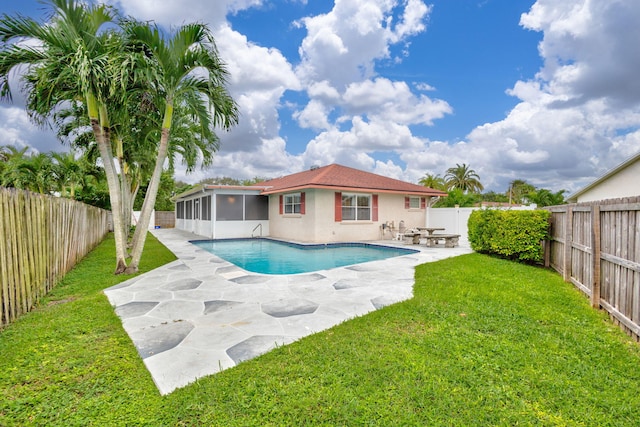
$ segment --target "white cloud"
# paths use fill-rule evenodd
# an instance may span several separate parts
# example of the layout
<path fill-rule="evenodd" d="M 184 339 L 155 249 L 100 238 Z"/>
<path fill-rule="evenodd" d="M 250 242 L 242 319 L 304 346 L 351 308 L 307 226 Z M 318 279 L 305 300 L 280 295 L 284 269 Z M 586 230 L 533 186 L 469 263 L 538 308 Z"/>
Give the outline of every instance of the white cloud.
<path fill-rule="evenodd" d="M 248 41 L 245 36 L 233 30 L 227 25 L 222 25 L 214 32 L 218 48 L 230 74 L 229 91 L 238 104 L 240 113 L 239 123 L 229 134 L 221 134 L 222 151 L 226 152 L 259 150 L 264 141 L 279 137 L 279 114 L 280 100 L 286 90 L 300 90 L 300 84 L 292 69 L 291 65 L 278 49 L 262 47 Z"/>
<path fill-rule="evenodd" d="M 385 162 L 376 161 L 373 169 L 373 173 L 374 173 L 391 178 L 403 180 L 407 180 L 408 179 L 405 174 L 405 172 L 400 166 L 389 160 Z"/>
<path fill-rule="evenodd" d="M 377 120 L 367 121 L 356 115 L 351 120 L 349 128 L 344 131 L 334 128 L 322 132 L 309 142 L 305 151 L 301 156 L 305 165 L 320 164 L 340 163 L 354 167 L 361 167 L 371 171 L 376 163 L 372 156 L 373 152 L 391 152 L 408 153 L 420 149 L 424 143 L 418 138 L 414 136 L 408 127 L 394 122 Z"/>
<path fill-rule="evenodd" d="M 46 153 L 52 151 L 61 152 L 69 150 L 58 141 L 53 133 L 47 129 L 38 127 L 31 122 L 23 106 L 14 106 L 0 105 L 0 145 L 11 145 L 19 149 L 29 146 L 38 152 Z"/>
<path fill-rule="evenodd" d="M 571 0 L 562 1 L 538 0 L 529 13 L 522 15 L 521 24 L 526 28 L 544 32 L 544 38 L 539 47 L 541 56 L 546 60 L 539 77 L 549 82 L 551 92 L 559 96 L 569 96 L 570 105 L 604 97 L 610 103 L 628 107 L 640 105 L 640 81 L 637 77 L 637 71 L 640 66 L 640 51 L 634 47 L 640 38 L 640 4 L 632 0 L 601 1 Z"/>
<path fill-rule="evenodd" d="M 324 80 L 319 82 L 312 82 L 307 90 L 309 96 L 316 99 L 321 100 L 324 102 L 338 102 L 340 98 L 339 93 L 328 81 Z"/>
<path fill-rule="evenodd" d="M 276 90 L 283 91 L 287 89 L 300 90 L 300 84 L 292 69 L 291 65 L 278 49 L 266 48 L 249 42 L 245 36 L 235 31 L 227 25 L 223 25 L 215 30 L 214 35 L 220 55 L 223 60 L 230 75 L 230 83 L 232 91 L 239 93 Z"/>
<path fill-rule="evenodd" d="M 409 36 L 425 30 L 424 22 L 430 10 L 421 1 L 413 0 L 398 5 L 396 1 L 388 0 L 383 1 L 365 0 L 336 0 L 333 9 L 328 13 L 301 19 L 297 24 L 306 28 L 307 35 L 302 42 L 299 51 L 302 61 L 296 70 L 302 81 L 309 82 L 327 80 L 333 87 L 340 88 L 350 83 L 371 77 L 374 73 L 375 61 L 389 57 L 389 44 L 403 42 Z M 404 18 L 397 26 L 395 32 L 390 25 L 394 17 L 398 12 Z"/>
<path fill-rule="evenodd" d="M 417 96 L 412 93 L 408 85 L 404 81 L 393 82 L 385 78 L 378 78 L 374 80 L 368 80 L 351 84 L 347 88 L 343 97 L 346 111 L 355 114 L 366 114 L 371 117 L 380 117 L 401 124 L 419 124 L 432 125 L 434 119 L 442 118 L 446 114 L 450 114 L 453 109 L 443 100 L 433 100 L 423 95 Z"/>
<path fill-rule="evenodd" d="M 331 127 L 328 118 L 329 109 L 319 100 L 312 99 L 304 108 L 302 111 L 298 111 L 293 114 L 293 116 L 298 122 L 300 127 L 305 128 L 310 128 L 316 130 L 325 130 Z"/>
<path fill-rule="evenodd" d="M 424 21 L 430 12 L 432 7 L 425 5 L 421 0 L 408 0 L 403 14 L 402 21 L 396 26 L 393 39 L 400 40 L 407 36 L 419 33 L 425 30 L 425 25 Z"/>
<path fill-rule="evenodd" d="M 177 26 L 192 22 L 206 22 L 213 28 L 225 22 L 227 13 L 233 13 L 261 5 L 263 0 L 220 0 L 212 1 L 192 0 L 170 1 L 144 0 L 107 0 L 107 3 L 114 5 L 126 15 L 134 16 L 141 20 L 152 20 L 166 27 Z"/>

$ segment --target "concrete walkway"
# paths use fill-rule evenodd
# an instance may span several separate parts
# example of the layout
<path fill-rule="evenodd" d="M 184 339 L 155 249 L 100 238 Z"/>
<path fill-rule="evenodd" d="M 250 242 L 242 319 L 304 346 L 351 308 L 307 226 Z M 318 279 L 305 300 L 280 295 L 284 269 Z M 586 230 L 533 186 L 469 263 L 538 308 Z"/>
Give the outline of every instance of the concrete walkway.
<path fill-rule="evenodd" d="M 161 394 L 167 394 L 204 376 L 213 374 L 310 334 L 324 330 L 349 319 L 412 297 L 415 265 L 472 252 L 468 247 L 446 248 L 386 241 L 381 243 L 420 249 L 420 253 L 305 274 L 287 275 L 265 275 L 248 272 L 189 243 L 202 237 L 176 229 L 157 229 L 152 233 L 178 257 L 176 261 L 110 288 L 104 291 L 152 376 Z"/>

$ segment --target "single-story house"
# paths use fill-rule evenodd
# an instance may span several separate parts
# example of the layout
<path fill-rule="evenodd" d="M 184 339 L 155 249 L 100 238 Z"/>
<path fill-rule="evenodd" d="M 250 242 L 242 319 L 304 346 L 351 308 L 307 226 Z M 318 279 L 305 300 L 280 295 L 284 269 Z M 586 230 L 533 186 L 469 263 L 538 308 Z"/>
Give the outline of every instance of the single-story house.
<path fill-rule="evenodd" d="M 576 203 L 628 197 L 640 196 L 640 156 L 640 152 L 638 152 L 588 185 L 567 197 L 568 203 Z"/>
<path fill-rule="evenodd" d="M 175 197 L 176 207 L 176 228 L 187 230 L 214 239 L 264 236 L 295 241 L 320 243 L 388 239 L 403 226 L 407 228 L 426 226 L 428 208 L 436 198 L 448 195 L 445 192 L 336 164 L 331 164 L 244 187 L 238 186 L 202 185 Z"/>

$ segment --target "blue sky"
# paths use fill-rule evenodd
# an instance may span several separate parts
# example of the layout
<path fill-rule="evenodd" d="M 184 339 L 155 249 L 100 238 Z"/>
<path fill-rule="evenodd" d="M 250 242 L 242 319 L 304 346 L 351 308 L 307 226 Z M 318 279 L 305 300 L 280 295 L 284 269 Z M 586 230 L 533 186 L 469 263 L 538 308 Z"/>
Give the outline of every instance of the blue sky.
<path fill-rule="evenodd" d="M 275 177 L 320 165 L 337 163 L 413 182 L 428 173 L 444 175 L 448 168 L 464 162 L 478 173 L 487 190 L 504 192 L 512 179 L 523 179 L 540 188 L 575 191 L 640 150 L 640 84 L 637 75 L 640 53 L 636 43 L 640 38 L 640 3 L 634 0 L 432 0 L 344 0 L 340 1 L 190 0 L 157 2 L 152 0 L 108 0 L 122 12 L 146 20 L 153 20 L 168 29 L 193 20 L 209 24 L 231 75 L 229 89 L 241 108 L 240 124 L 229 133 L 221 133 L 222 145 L 212 168 L 186 176 L 179 170 L 177 178 L 193 183 L 208 176 Z M 14 104 L 0 104 L 0 144 L 29 145 L 40 151 L 64 150 L 51 133 L 37 130 L 29 123 L 18 99 Z M 34 0 L 0 3 L 0 13 L 19 13 L 42 19 L 42 6 Z"/>

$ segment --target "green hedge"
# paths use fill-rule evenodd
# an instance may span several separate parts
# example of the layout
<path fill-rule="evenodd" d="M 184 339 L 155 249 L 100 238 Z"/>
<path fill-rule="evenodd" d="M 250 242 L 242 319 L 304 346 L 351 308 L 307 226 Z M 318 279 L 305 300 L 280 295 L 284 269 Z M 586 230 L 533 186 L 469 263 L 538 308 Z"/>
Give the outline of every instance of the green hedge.
<path fill-rule="evenodd" d="M 520 211 L 484 209 L 472 212 L 468 222 L 468 234 L 471 248 L 477 252 L 498 255 L 510 259 L 528 262 L 535 262 L 539 263 L 543 261 L 543 248 L 541 242 L 548 238 L 550 212 L 545 210 Z"/>

